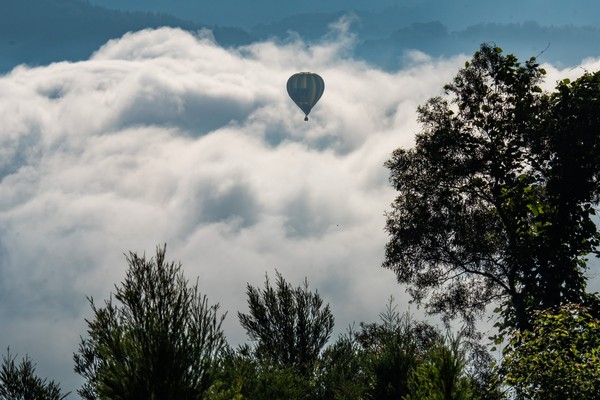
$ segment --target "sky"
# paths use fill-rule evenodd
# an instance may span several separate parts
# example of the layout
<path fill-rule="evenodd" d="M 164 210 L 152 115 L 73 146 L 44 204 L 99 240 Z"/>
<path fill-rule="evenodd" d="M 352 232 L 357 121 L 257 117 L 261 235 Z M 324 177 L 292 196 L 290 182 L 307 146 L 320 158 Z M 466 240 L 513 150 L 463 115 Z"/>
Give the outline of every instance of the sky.
<path fill-rule="evenodd" d="M 331 307 L 336 320 L 335 337 L 353 323 L 375 322 L 392 294 L 402 311 L 409 310 L 408 297 L 391 272 L 380 267 L 387 236 L 382 227 L 394 196 L 384 164 L 395 148 L 412 146 L 419 128 L 415 109 L 429 98 L 441 94 L 443 85 L 451 80 L 470 55 L 434 58 L 418 51 L 406 52 L 404 68 L 391 72 L 347 56 L 357 39 L 348 29 L 349 20 L 341 18 L 319 42 L 309 44 L 294 36 L 284 42 L 265 41 L 226 49 L 216 45 L 209 31 L 193 33 L 167 28 L 133 32 L 104 44 L 88 60 L 29 67 L 23 64 L 0 76 L 0 233 L 0 347 L 34 359 L 40 375 L 58 381 L 65 391 L 74 391 L 82 382 L 72 371 L 72 359 L 91 314 L 86 295 L 102 302 L 123 278 L 127 267 L 124 254 L 131 251 L 152 256 L 157 245 L 167 244 L 167 259 L 181 262 L 186 275 L 192 281 L 198 278 L 201 291 L 228 313 L 223 327 L 232 346 L 247 341 L 236 314 L 246 311 L 246 284 L 262 287 L 266 272 L 273 278 L 276 269 L 291 283 L 298 286 L 305 277 Z M 311 113 L 309 123 L 288 96 L 284 87 L 289 75 L 299 71 L 317 71 L 325 80 L 325 93 Z M 548 72 L 545 88 L 551 90 L 557 80 L 600 69 L 600 53 L 569 69 L 543 65 Z M 415 318 L 423 318 L 423 311 L 411 306 Z M 591 289 L 600 289 L 595 280 Z"/>

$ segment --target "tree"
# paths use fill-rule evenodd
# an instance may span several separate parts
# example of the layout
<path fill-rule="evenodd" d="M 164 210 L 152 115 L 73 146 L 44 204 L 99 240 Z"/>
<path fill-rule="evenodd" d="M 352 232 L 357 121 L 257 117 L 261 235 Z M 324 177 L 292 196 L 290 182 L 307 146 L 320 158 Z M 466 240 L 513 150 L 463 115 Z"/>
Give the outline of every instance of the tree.
<path fill-rule="evenodd" d="M 356 340 L 361 349 L 365 362 L 365 368 L 371 376 L 371 384 L 369 390 L 369 398 L 381 400 L 399 400 L 409 394 L 409 378 L 415 369 L 422 361 L 430 345 L 436 340 L 438 333 L 432 326 L 415 322 L 408 313 L 401 314 L 396 310 L 397 306 L 393 304 L 393 299 L 391 296 L 385 312 L 379 314 L 381 323 L 360 324 L 360 330 L 355 333 Z"/>
<path fill-rule="evenodd" d="M 471 400 L 508 400 L 507 391 L 498 372 L 498 364 L 497 359 L 493 357 L 487 346 L 478 341 L 472 341 L 465 336 L 465 340 L 462 345 L 466 351 L 467 364 L 465 369 L 465 373 L 469 381 L 472 394 Z"/>
<path fill-rule="evenodd" d="M 238 400 L 246 399 L 259 400 L 286 399 L 293 400 L 315 399 L 314 395 L 314 388 L 311 380 L 314 376 L 306 376 L 299 374 L 297 370 L 291 367 L 280 366 L 274 365 L 267 360 L 257 358 L 256 354 L 250 346 L 244 345 L 235 350 L 229 348 L 224 356 L 223 363 L 219 376 L 209 391 L 207 399 Z"/>
<path fill-rule="evenodd" d="M 104 307 L 97 307 L 93 299 L 89 299 L 95 318 L 87 322 L 89 338 L 81 339 L 79 352 L 74 355 L 75 371 L 87 381 L 78 392 L 84 399 L 201 399 L 214 380 L 219 355 L 225 345 L 225 338 L 220 326 L 225 316 L 218 317 L 218 305 L 209 306 L 206 297 L 199 294 L 198 283 L 191 287 L 184 276 L 180 264 L 165 262 L 166 246 L 156 248 L 156 256 L 148 260 L 130 252 L 127 257 L 128 269 L 121 286 L 115 286 L 117 292 L 106 301 Z"/>
<path fill-rule="evenodd" d="M 539 86 L 545 73 L 533 58 L 522 64 L 512 55 L 504 55 L 499 48 L 484 44 L 458 73 L 453 82 L 445 86 L 446 97 L 434 97 L 417 110 L 423 129 L 417 136 L 414 149 L 397 149 L 386 163 L 391 172 L 390 180 L 398 194 L 387 217 L 386 230 L 390 237 L 383 266 L 394 271 L 399 282 L 408 285 L 408 291 L 418 304 L 425 304 L 429 313 L 439 313 L 446 319 L 460 317 L 472 327 L 476 318 L 492 303 L 499 304 L 500 328 L 510 327 L 529 328 L 532 311 L 567 303 L 588 303 L 591 297 L 585 292 L 587 255 L 598 252 L 600 236 L 592 219 L 600 192 L 600 73 L 586 74 L 575 82 L 562 81 L 553 94 L 544 93 Z"/>
<path fill-rule="evenodd" d="M 340 386 L 350 396 L 338 396 L 330 395 L 322 398 L 395 400 L 422 399 L 503 399 L 494 393 L 485 371 L 481 374 L 473 370 L 477 368 L 490 369 L 489 361 L 481 357 L 482 346 L 461 333 L 455 337 L 451 335 L 448 326 L 445 338 L 439 329 L 425 322 L 413 320 L 409 313 L 399 314 L 391 297 L 385 311 L 380 314 L 380 323 L 360 323 L 360 330 L 350 332 L 342 341 L 345 351 L 328 364 L 329 372 L 326 376 L 334 381 L 329 383 L 329 387 L 336 388 Z M 339 386 L 335 382 L 341 375 L 330 372 L 342 372 Z M 362 391 L 351 384 L 356 383 L 362 385 Z M 338 346 L 339 341 L 332 347 L 339 352 Z M 330 352 L 330 347 L 325 354 Z"/>
<path fill-rule="evenodd" d="M 293 288 L 277 271 L 276 276 L 275 288 L 271 285 L 267 274 L 264 291 L 248 284 L 247 289 L 249 314 L 238 313 L 240 322 L 250 339 L 256 342 L 254 353 L 259 360 L 281 368 L 291 368 L 303 376 L 309 376 L 313 373 L 322 349 L 329 339 L 334 325 L 334 318 L 328 305 L 323 306 L 323 301 L 318 293 L 309 291 L 307 279 L 301 287 Z"/>
<path fill-rule="evenodd" d="M 48 381 L 39 377 L 35 373 L 35 365 L 28 356 L 24 357 L 18 367 L 15 363 L 17 356 L 11 356 L 9 348 L 5 357 L 4 355 L 2 365 L 0 368 L 0 400 L 62 400 L 66 398 L 69 393 L 62 395 L 59 385 L 52 381 Z"/>
<path fill-rule="evenodd" d="M 551 309 L 535 312 L 532 329 L 527 331 L 514 330 L 504 351 L 504 358 L 500 371 L 507 384 L 514 388 L 516 394 L 519 399 L 573 400 L 578 399 L 590 399 L 598 397 L 598 382 L 600 382 L 600 319 L 592 316 L 586 307 L 571 304 L 562 306 L 555 310 Z"/>
<path fill-rule="evenodd" d="M 462 346 L 462 339 L 460 335 L 456 337 L 448 336 L 445 341 L 439 341 L 429 349 L 424 360 L 413 370 L 408 383 L 410 393 L 404 400 L 470 400 L 474 399 L 471 380 L 465 373 L 467 362 L 466 352 Z"/>
<path fill-rule="evenodd" d="M 324 352 L 319 364 L 319 370 L 317 374 L 317 393 L 312 399 L 335 400 L 359 400 L 369 398 L 372 375 L 366 365 L 366 354 L 363 352 L 354 336 L 354 332 L 351 331 L 339 337 L 337 341 L 328 347 Z"/>

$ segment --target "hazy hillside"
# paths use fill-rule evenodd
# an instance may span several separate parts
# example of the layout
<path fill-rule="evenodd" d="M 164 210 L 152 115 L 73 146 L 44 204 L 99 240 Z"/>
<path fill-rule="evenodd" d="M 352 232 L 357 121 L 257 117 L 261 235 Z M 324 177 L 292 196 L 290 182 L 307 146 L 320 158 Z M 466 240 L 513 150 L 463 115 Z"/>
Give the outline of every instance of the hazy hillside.
<path fill-rule="evenodd" d="M 524 59 L 537 54 L 548 47 L 541 60 L 561 65 L 573 65 L 585 58 L 600 56 L 597 44 L 600 40 L 600 28 L 590 25 L 544 25 L 538 22 L 488 22 L 494 19 L 507 21 L 511 19 L 504 6 L 497 9 L 493 16 L 482 15 L 489 0 L 473 5 L 463 0 L 456 2 L 454 9 L 435 0 L 405 1 L 389 7 L 388 1 L 375 2 L 378 6 L 387 8 L 368 10 L 349 9 L 357 2 L 349 2 L 344 6 L 336 0 L 323 3 L 322 11 L 296 13 L 268 22 L 270 16 L 281 15 L 296 10 L 297 6 L 269 5 L 271 0 L 259 0 L 252 11 L 246 10 L 247 4 L 239 0 L 225 0 L 205 14 L 209 3 L 205 1 L 123 0 L 122 7 L 133 9 L 167 9 L 188 15 L 186 20 L 165 13 L 113 10 L 82 0 L 5 0 L 0 15 L 0 74 L 21 63 L 37 65 L 58 61 L 84 59 L 110 39 L 122 36 L 125 32 L 163 26 L 177 27 L 193 31 L 206 27 L 211 28 L 218 42 L 226 46 L 238 46 L 257 40 L 275 39 L 284 40 L 294 31 L 308 42 L 318 41 L 329 32 L 331 24 L 343 16 L 352 15 L 350 31 L 357 36 L 354 56 L 376 64 L 385 69 L 400 68 L 406 60 L 406 51 L 419 50 L 433 57 L 446 56 L 462 53 L 470 54 L 483 42 L 493 42 Z M 212 18 L 219 9 L 233 18 L 245 9 L 248 13 L 248 20 L 264 21 L 245 30 L 239 27 L 222 27 Z M 513 15 L 512 19 L 521 19 L 539 9 L 542 21 L 544 15 L 538 0 L 533 0 L 515 11 L 522 11 L 518 18 Z M 460 9 L 469 17 L 465 21 L 481 19 L 479 23 L 458 27 L 449 15 Z M 117 2 L 110 0 L 94 0 L 95 3 L 117 6 Z M 308 1 L 304 10 L 316 9 L 316 2 Z M 565 8 L 565 14 L 573 14 L 575 8 Z M 425 12 L 426 4 L 438 6 Z M 573 5 L 581 0 L 573 0 Z"/>
<path fill-rule="evenodd" d="M 220 25 L 232 25 L 250 29 L 260 24 L 270 24 L 296 14 L 307 14 L 357 11 L 389 14 L 398 19 L 396 28 L 415 22 L 423 22 L 438 20 L 453 30 L 462 30 L 469 26 L 484 23 L 497 23 L 501 24 L 520 23 L 532 20 L 542 25 L 562 25 L 571 24 L 578 26 L 597 24 L 600 11 L 600 3 L 587 0 L 507 0 L 503 1 L 489 0 L 377 0 L 370 1 L 358 0 L 314 0 L 292 1 L 268 0 L 90 0 L 91 3 L 118 9 L 163 12 L 199 22 Z"/>
<path fill-rule="evenodd" d="M 356 50 L 356 55 L 390 70 L 402 65 L 407 50 L 419 50 L 433 57 L 448 56 L 459 53 L 471 54 L 483 42 L 495 43 L 507 51 L 516 54 L 521 61 L 537 55 L 540 62 L 550 62 L 558 66 L 568 66 L 577 64 L 584 59 L 600 57 L 600 50 L 597 45 L 600 41 L 600 28 L 588 26 L 579 27 L 573 26 L 541 26 L 533 22 L 513 24 L 478 24 L 459 31 L 452 31 L 440 22 L 416 23 L 396 30 L 388 38 L 368 40 L 361 43 Z"/>
<path fill-rule="evenodd" d="M 82 0 L 4 0 L 0 17 L 0 71 L 5 71 L 15 65 L 23 63 L 37 65 L 63 60 L 77 60 L 86 58 L 100 46 L 112 38 L 120 37 L 126 32 L 161 26 L 180 27 L 187 30 L 200 30 L 203 25 L 187 20 L 183 20 L 169 15 L 144 12 L 130 12 L 111 10 L 91 4 Z M 248 43 L 253 39 L 243 30 L 236 28 L 212 27 L 217 41 L 224 45 Z"/>
<path fill-rule="evenodd" d="M 423 2 L 422 0 L 378 0 L 369 2 L 362 0 L 314 0 L 292 1 L 270 0 L 177 0 L 91 0 L 92 3 L 112 8 L 131 10 L 144 10 L 158 12 L 166 12 L 170 14 L 191 19 L 204 23 L 224 25 L 234 25 L 247 29 L 251 29 L 257 25 L 275 23 L 280 20 L 298 14 L 331 13 L 341 11 L 346 12 L 356 10 L 372 11 L 393 6 L 401 3 L 403 8 Z"/>
<path fill-rule="evenodd" d="M 362 12 L 356 11 L 350 14 L 354 16 L 351 31 L 358 35 L 354 56 L 368 61 L 386 69 L 395 69 L 401 67 L 405 61 L 406 52 L 410 50 L 418 50 L 433 57 L 450 56 L 459 53 L 471 54 L 484 42 L 493 42 L 522 59 L 541 54 L 540 61 L 566 66 L 576 64 L 588 57 L 600 57 L 600 27 L 590 26 L 560 25 L 543 26 L 536 22 L 504 23 L 480 23 L 456 30 L 438 20 L 412 20 L 397 8 L 391 8 L 384 12 Z M 296 32 L 307 41 L 319 40 L 330 30 L 329 26 L 346 13 L 335 12 L 331 13 L 297 14 L 273 23 L 258 25 L 249 32 L 258 39 L 276 38 L 283 39 L 289 36 L 290 31 Z"/>

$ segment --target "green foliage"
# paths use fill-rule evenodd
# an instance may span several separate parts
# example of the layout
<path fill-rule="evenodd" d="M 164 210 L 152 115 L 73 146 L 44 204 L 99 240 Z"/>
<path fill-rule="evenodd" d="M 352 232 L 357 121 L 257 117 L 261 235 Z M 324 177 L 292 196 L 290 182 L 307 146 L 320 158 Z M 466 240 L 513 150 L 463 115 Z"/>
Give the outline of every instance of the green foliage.
<path fill-rule="evenodd" d="M 350 377 L 364 386 L 362 391 L 353 391 L 360 394 L 345 398 L 382 400 L 389 399 L 467 399 L 471 400 L 480 399 L 503 399 L 496 391 L 495 383 L 488 374 L 491 369 L 491 358 L 486 358 L 487 353 L 481 345 L 461 334 L 455 338 L 448 334 L 444 337 L 437 328 L 423 322 L 414 321 L 408 313 L 399 314 L 391 298 L 385 312 L 380 314 L 381 322 L 372 324 L 361 324 L 361 330 L 353 332 L 349 336 L 354 344 L 355 359 L 358 363 Z"/>
<path fill-rule="evenodd" d="M 497 360 L 493 358 L 488 348 L 484 345 L 477 341 L 465 340 L 462 344 L 466 354 L 466 362 L 465 373 L 469 381 L 472 394 L 471 400 L 506 400 L 508 394 L 497 371 Z"/>
<path fill-rule="evenodd" d="M 91 298 L 90 302 L 95 318 L 88 322 L 88 337 L 81 340 L 79 352 L 74 355 L 75 369 L 86 381 L 79 393 L 84 399 L 161 399 L 201 399 L 213 382 L 219 355 L 225 345 L 225 339 L 221 327 L 224 316 L 217 317 L 218 305 L 209 306 L 206 297 L 200 295 L 197 283 L 190 287 L 181 270 L 181 265 L 165 262 L 166 247 L 157 248 L 155 257 L 149 260 L 130 252 L 127 258 L 129 268 L 121 286 L 116 286 L 116 293 L 107 300 L 104 307 L 97 307 Z"/>
<path fill-rule="evenodd" d="M 597 398 L 600 375 L 600 320 L 592 316 L 586 307 L 572 304 L 562 306 L 555 311 L 551 310 L 535 312 L 532 330 L 513 332 L 508 345 L 505 349 L 501 371 L 507 384 L 515 389 L 518 398 L 528 399 L 561 400 L 589 399 Z"/>
<path fill-rule="evenodd" d="M 63 395 L 58 384 L 53 381 L 48 381 L 39 377 L 35 373 L 35 365 L 28 356 L 24 357 L 18 366 L 15 364 L 16 356 L 11 356 L 9 348 L 5 357 L 4 355 L 2 365 L 0 368 L 0 400 L 62 400 L 66 398 L 69 393 Z"/>
<path fill-rule="evenodd" d="M 235 386 L 228 387 L 223 381 L 217 379 L 209 389 L 207 394 L 205 398 L 208 400 L 243 400 L 244 398 L 241 392 L 242 388 L 239 384 Z"/>
<path fill-rule="evenodd" d="M 270 365 L 282 368 L 294 370 L 305 377 L 313 373 L 321 351 L 329 339 L 334 325 L 334 319 L 328 304 L 323 307 L 323 302 L 317 291 L 311 293 L 308 289 L 308 282 L 304 280 L 304 285 L 294 288 L 284 280 L 281 274 L 277 273 L 275 287 L 271 286 L 267 275 L 264 290 L 248 285 L 247 289 L 249 314 L 238 313 L 240 323 L 245 329 L 250 339 L 255 342 L 254 354 L 257 359 Z"/>
<path fill-rule="evenodd" d="M 317 377 L 322 351 L 332 332 L 334 321 L 329 305 L 325 305 L 317 292 L 309 291 L 307 279 L 303 285 L 295 288 L 285 281 L 281 274 L 277 272 L 275 286 L 272 286 L 267 275 L 263 290 L 247 285 L 249 314 L 238 313 L 240 322 L 253 342 L 253 346 L 244 345 L 234 352 L 230 350 L 225 360 L 222 379 L 230 385 L 239 387 L 239 392 L 244 398 L 261 400 L 284 399 L 316 399 L 318 390 Z"/>
<path fill-rule="evenodd" d="M 244 390 L 247 380 L 251 380 L 255 373 L 254 369 L 246 359 L 235 353 L 230 347 L 226 347 L 223 353 L 219 373 L 208 392 L 207 398 L 211 400 L 241 400 L 245 399 Z"/>
<path fill-rule="evenodd" d="M 296 370 L 290 368 L 272 367 L 274 366 L 266 367 L 262 364 L 258 369 L 258 373 L 254 382 L 254 386 L 250 388 L 247 398 L 259 400 L 285 399 L 294 400 L 306 400 L 313 399 L 313 391 L 312 382 L 306 377 L 298 374 Z"/>
<path fill-rule="evenodd" d="M 409 394 L 403 399 L 408 400 L 472 400 L 473 396 L 470 379 L 465 375 L 466 359 L 466 353 L 462 346 L 460 335 L 455 338 L 449 337 L 444 341 L 439 341 L 429 349 L 423 362 L 414 369 L 409 380 Z"/>
<path fill-rule="evenodd" d="M 380 314 L 381 323 L 366 324 L 360 323 L 361 331 L 356 333 L 356 339 L 365 357 L 365 367 L 372 377 L 372 382 L 369 392 L 370 398 L 383 400 L 388 399 L 400 399 L 409 393 L 408 386 L 409 376 L 422 360 L 430 344 L 434 341 L 438 334 L 434 329 L 427 330 L 427 335 L 418 336 L 416 326 L 409 314 L 402 314 L 398 313 L 391 297 L 385 312 Z"/>
<path fill-rule="evenodd" d="M 324 351 L 319 367 L 319 371 L 317 375 L 317 385 L 318 389 L 315 398 L 324 400 L 328 399 L 335 400 L 354 400 L 367 399 L 372 379 L 371 375 L 365 366 L 366 362 L 365 354 L 361 350 L 353 335 L 352 331 L 346 335 L 342 335 L 334 344 L 330 346 Z"/>
<path fill-rule="evenodd" d="M 394 270 L 399 282 L 408 285 L 408 291 L 416 302 L 426 304 L 428 312 L 439 313 L 446 319 L 460 317 L 471 327 L 489 303 L 500 303 L 500 328 L 516 327 L 528 329 L 531 311 L 570 302 L 585 303 L 588 299 L 585 289 L 586 255 L 596 252 L 600 238 L 592 219 L 600 191 L 600 84 L 600 74 L 587 74 L 575 82 L 561 82 L 556 93 L 546 94 L 538 86 L 545 73 L 533 58 L 522 64 L 512 55 L 504 55 L 501 49 L 484 44 L 446 88 L 446 97 L 435 97 L 417 110 L 424 129 L 417 135 L 414 149 L 397 149 L 386 164 L 391 173 L 390 180 L 398 194 L 387 217 L 386 229 L 390 236 L 383 266 Z"/>
<path fill-rule="evenodd" d="M 216 384 L 209 392 L 213 397 L 208 398 L 237 400 L 241 399 L 266 400 L 281 399 L 299 400 L 308 399 L 315 399 L 314 392 L 314 386 L 309 378 L 299 374 L 294 368 L 277 366 L 256 358 L 255 354 L 249 346 L 243 345 L 236 351 L 229 349 L 224 358 L 220 376 Z"/>

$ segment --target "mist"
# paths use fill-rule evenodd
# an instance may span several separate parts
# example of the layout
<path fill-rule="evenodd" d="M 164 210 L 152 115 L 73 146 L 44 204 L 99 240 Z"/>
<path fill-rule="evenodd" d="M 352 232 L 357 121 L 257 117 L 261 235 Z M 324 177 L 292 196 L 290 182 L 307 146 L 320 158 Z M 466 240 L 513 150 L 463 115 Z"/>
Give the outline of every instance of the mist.
<path fill-rule="evenodd" d="M 141 30 L 103 44 L 89 59 L 78 62 L 60 62 L 38 67 L 18 66 L 0 78 L 0 248 L 0 345 L 20 355 L 29 354 L 38 364 L 38 373 L 60 382 L 64 390 L 74 392 L 80 382 L 72 371 L 72 357 L 91 314 L 86 295 L 99 301 L 108 297 L 127 269 L 124 254 L 130 251 L 152 255 L 156 246 L 167 243 L 167 259 L 181 262 L 190 281 L 199 278 L 199 289 L 228 313 L 224 329 L 231 345 L 247 341 L 235 315 L 246 310 L 246 283 L 261 287 L 266 273 L 272 276 L 276 268 L 293 285 L 306 278 L 332 308 L 336 321 L 336 336 L 354 322 L 374 322 L 392 294 L 402 311 L 410 309 L 420 319 L 423 311 L 408 306 L 409 299 L 391 272 L 380 268 L 385 243 L 384 214 L 395 196 L 383 165 L 395 148 L 412 146 L 417 131 L 416 107 L 439 93 L 470 56 L 463 54 L 434 58 L 416 50 L 405 54 L 405 68 L 391 72 L 348 56 L 356 41 L 348 31 L 348 20 L 340 20 L 320 42 L 309 45 L 297 37 L 284 43 L 267 41 L 227 49 L 218 45 L 208 29 L 195 33 L 169 28 Z M 314 71 L 325 79 L 325 93 L 310 115 L 310 122 L 288 97 L 284 87 L 288 77 L 298 71 Z M 600 67 L 598 60 L 589 59 L 579 67 L 566 70 L 547 65 L 549 89 L 557 80 Z"/>

